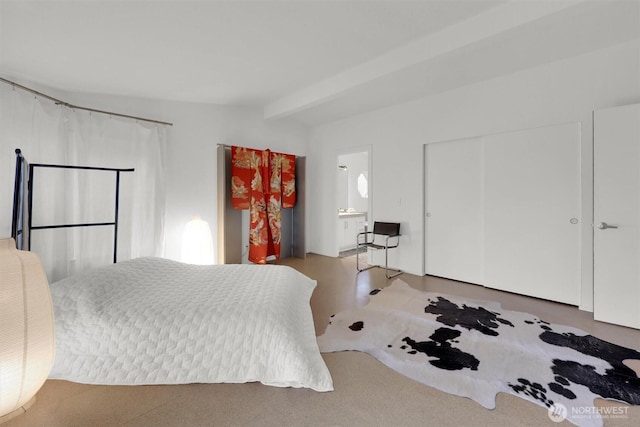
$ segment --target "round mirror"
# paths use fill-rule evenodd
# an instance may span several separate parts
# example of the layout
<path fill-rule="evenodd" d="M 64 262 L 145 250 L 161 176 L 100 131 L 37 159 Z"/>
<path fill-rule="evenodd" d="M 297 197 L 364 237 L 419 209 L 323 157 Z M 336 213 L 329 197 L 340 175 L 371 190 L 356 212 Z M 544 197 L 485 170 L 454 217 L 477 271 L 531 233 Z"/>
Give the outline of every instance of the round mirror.
<path fill-rule="evenodd" d="M 357 181 L 357 185 L 358 191 L 361 197 L 364 198 L 368 198 L 368 186 L 367 175 L 366 177 L 367 172 L 366 171 L 359 174 Z"/>

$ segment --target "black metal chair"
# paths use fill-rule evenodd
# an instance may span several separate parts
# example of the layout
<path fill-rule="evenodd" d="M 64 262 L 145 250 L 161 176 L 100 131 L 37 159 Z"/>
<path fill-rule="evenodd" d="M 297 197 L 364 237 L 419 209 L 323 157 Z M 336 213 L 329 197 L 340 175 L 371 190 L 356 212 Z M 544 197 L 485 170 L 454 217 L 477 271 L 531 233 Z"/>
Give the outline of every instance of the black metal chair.
<path fill-rule="evenodd" d="M 390 269 L 388 266 L 388 250 L 394 248 L 398 247 L 400 234 L 400 223 L 382 222 L 374 221 L 373 231 L 366 231 L 357 234 L 357 242 L 356 265 L 358 272 L 364 271 L 376 267 L 383 267 L 379 265 L 372 265 L 360 269 L 359 262 L 360 248 L 367 247 L 367 253 L 369 248 L 376 250 L 385 250 L 385 276 L 389 279 L 402 274 L 402 271 L 397 269 Z M 389 271 L 395 272 L 389 276 Z"/>

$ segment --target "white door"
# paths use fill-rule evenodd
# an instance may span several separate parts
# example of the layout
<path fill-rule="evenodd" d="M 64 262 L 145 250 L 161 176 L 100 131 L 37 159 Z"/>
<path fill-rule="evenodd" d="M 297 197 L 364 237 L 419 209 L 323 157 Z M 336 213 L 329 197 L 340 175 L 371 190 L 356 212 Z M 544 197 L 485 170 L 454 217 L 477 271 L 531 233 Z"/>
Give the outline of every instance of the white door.
<path fill-rule="evenodd" d="M 640 328 L 640 230 L 639 226 L 640 214 L 640 104 L 619 107 L 594 111 L 594 319 L 636 328 Z"/>

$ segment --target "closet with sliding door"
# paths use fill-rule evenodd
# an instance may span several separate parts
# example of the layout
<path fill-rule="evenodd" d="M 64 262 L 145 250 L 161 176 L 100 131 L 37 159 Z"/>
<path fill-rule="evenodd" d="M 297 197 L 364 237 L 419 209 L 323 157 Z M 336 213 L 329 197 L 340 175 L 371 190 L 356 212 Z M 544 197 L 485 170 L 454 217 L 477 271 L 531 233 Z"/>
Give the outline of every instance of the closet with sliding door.
<path fill-rule="evenodd" d="M 580 122 L 530 129 L 425 145 L 425 273 L 506 291 L 574 305 L 580 305 L 581 267 L 581 180 L 580 157 L 581 131 Z"/>

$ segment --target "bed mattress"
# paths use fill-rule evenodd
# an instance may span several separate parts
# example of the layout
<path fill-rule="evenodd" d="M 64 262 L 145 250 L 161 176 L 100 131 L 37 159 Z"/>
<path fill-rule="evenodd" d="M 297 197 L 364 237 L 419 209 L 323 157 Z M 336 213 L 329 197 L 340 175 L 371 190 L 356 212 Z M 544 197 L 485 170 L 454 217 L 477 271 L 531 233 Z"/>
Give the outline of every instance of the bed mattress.
<path fill-rule="evenodd" d="M 309 301 L 317 282 L 287 266 L 269 265 L 234 265 L 196 266 L 159 258 L 138 258 L 81 274 L 51 284 L 56 328 L 56 356 L 50 378 L 91 384 L 126 385 L 260 382 L 267 385 L 283 387 L 304 387 L 319 391 L 333 390 L 331 377 L 318 349 Z"/>

